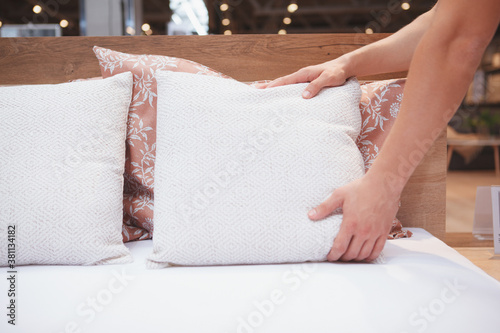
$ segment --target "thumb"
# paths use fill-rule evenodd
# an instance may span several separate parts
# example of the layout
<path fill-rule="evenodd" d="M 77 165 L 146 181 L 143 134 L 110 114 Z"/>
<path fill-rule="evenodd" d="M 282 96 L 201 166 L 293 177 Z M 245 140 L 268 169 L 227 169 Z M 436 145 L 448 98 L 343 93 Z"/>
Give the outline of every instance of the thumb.
<path fill-rule="evenodd" d="M 340 191 L 336 190 L 322 203 L 318 206 L 312 209 L 308 213 L 308 217 L 312 220 L 320 220 L 326 217 L 332 213 L 337 209 L 343 206 L 344 198 Z"/>

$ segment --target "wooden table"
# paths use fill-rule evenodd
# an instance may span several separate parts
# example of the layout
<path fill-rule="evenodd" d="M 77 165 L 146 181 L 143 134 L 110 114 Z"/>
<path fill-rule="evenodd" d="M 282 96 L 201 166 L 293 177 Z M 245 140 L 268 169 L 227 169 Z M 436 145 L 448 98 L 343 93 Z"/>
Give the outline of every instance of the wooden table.
<path fill-rule="evenodd" d="M 494 138 L 482 139 L 447 139 L 448 149 L 448 154 L 447 158 L 448 168 L 450 163 L 453 152 L 454 146 L 491 146 L 494 151 L 494 155 L 496 176 L 500 178 L 500 160 L 499 155 L 500 137 L 492 137 Z"/>
<path fill-rule="evenodd" d="M 491 276 L 499 281 L 500 281 L 500 255 L 494 255 L 493 240 L 486 240 L 482 241 L 478 240 L 470 233 L 446 233 L 445 239 L 445 243 L 453 248 Z"/>

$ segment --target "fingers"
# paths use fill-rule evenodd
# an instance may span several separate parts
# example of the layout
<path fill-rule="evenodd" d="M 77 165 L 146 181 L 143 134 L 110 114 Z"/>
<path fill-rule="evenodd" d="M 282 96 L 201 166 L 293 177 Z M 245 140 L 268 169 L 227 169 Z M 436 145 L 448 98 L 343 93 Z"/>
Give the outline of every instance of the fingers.
<path fill-rule="evenodd" d="M 331 249 L 327 256 L 327 260 L 332 262 L 339 260 L 349 247 L 350 244 L 353 239 L 353 234 L 349 228 L 342 224 Z"/>
<path fill-rule="evenodd" d="M 271 82 L 261 82 L 263 83 L 259 83 L 252 85 L 256 88 L 259 89 L 263 89 L 267 88 L 270 83 Z"/>
<path fill-rule="evenodd" d="M 383 249 L 387 239 L 387 237 L 383 236 L 382 236 L 377 239 L 377 240 L 370 255 L 365 259 L 366 261 L 370 262 L 374 260 L 379 256 Z"/>
<path fill-rule="evenodd" d="M 307 99 L 310 98 L 315 97 L 324 87 L 329 86 L 329 82 L 331 78 L 330 74 L 325 71 L 323 71 L 319 77 L 311 82 L 306 88 L 303 93 L 302 96 Z"/>
<path fill-rule="evenodd" d="M 344 255 L 341 259 L 341 260 L 346 261 L 352 261 L 350 260 L 359 261 L 363 261 L 369 257 L 373 250 L 374 246 L 376 242 L 376 239 L 374 239 L 368 238 L 364 243 L 357 254 L 355 252 L 355 247 L 353 253 L 348 252 L 351 248 L 350 246 L 349 249 Z"/>
<path fill-rule="evenodd" d="M 322 203 L 318 206 L 312 209 L 308 213 L 308 217 L 312 220 L 320 220 L 330 215 L 334 211 L 338 208 L 342 206 L 344 200 L 342 195 L 340 191 L 336 190 Z"/>
<path fill-rule="evenodd" d="M 303 69 L 296 72 L 286 76 L 278 78 L 274 80 L 269 83 L 268 84 L 266 88 L 270 88 L 275 87 L 292 84 L 299 83 L 309 82 L 309 74 L 307 70 Z"/>
<path fill-rule="evenodd" d="M 327 257 L 327 261 L 363 261 L 370 262 L 374 260 L 379 256 L 383 249 L 387 238 L 385 234 L 381 234 L 372 228 L 372 225 L 361 226 L 354 220 L 346 219 L 344 214 L 344 220 L 337 236 L 334 241 L 333 245 Z"/>

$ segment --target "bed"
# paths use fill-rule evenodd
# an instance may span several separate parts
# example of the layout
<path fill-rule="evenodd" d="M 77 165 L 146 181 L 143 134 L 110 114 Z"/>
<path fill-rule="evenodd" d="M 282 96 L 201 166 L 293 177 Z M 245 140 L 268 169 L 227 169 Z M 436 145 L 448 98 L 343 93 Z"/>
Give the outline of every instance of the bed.
<path fill-rule="evenodd" d="M 5 319 L 0 324 L 2 332 L 95 332 L 144 330 L 150 332 L 422 332 L 464 331 L 499 332 L 500 284 L 441 241 L 445 235 L 446 136 L 443 132 L 414 173 L 404 191 L 398 218 L 415 233 L 412 238 L 389 241 L 384 250 L 386 264 L 318 263 L 278 265 L 172 268 L 159 270 L 144 270 L 144 260 L 152 246 L 151 240 L 127 243 L 135 259 L 133 264 L 90 267 L 58 266 L 27 266 L 18 268 L 18 322 L 16 326 L 9 325 Z M 383 34 L 325 34 L 319 35 L 177 36 L 124 37 L 0 38 L 0 85 L 59 83 L 75 79 L 100 76 L 98 63 L 92 51 L 94 44 L 123 52 L 168 55 L 196 61 L 244 82 L 276 78 L 308 65 L 325 61 L 384 37 Z M 404 72 L 359 79 L 374 80 L 403 77 Z M 8 290 L 7 280 L 2 278 L 1 290 Z M 8 274 L 6 268 L 0 268 L 4 276 Z"/>

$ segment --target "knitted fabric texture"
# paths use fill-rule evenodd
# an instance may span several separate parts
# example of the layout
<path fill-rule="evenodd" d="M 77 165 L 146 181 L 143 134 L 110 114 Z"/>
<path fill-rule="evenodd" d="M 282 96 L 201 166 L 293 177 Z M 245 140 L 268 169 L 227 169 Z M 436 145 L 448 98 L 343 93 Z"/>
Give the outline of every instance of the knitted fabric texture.
<path fill-rule="evenodd" d="M 283 263 L 326 260 L 342 220 L 342 215 L 337 213 L 317 223 L 308 219 L 307 212 L 320 203 L 334 190 L 364 175 L 363 158 L 355 143 L 361 127 L 359 105 L 361 92 L 357 80 L 351 79 L 343 86 L 323 90 L 315 99 L 305 100 L 301 96 L 305 83 L 263 90 L 258 90 L 237 81 L 183 73 L 157 72 L 158 98 L 155 222 L 154 250 L 148 261 L 148 267 L 154 268 L 172 265 L 209 265 Z"/>
<path fill-rule="evenodd" d="M 126 121 L 132 93 L 132 73 L 125 73 L 110 79 L 54 85 L 23 86 L 0 88 L 0 170 L 0 197 L 2 201 L 0 212 L 0 267 L 9 265 L 7 254 L 8 244 L 15 243 L 15 265 L 44 264 L 83 265 L 131 262 L 131 257 L 121 238 L 123 177 L 125 158 Z M 9 241 L 7 235 L 11 235 L 15 240 Z"/>
<path fill-rule="evenodd" d="M 155 55 L 138 55 L 119 52 L 95 46 L 94 51 L 98 60 L 103 77 L 108 77 L 129 71 L 133 73 L 134 84 L 133 89 L 133 97 L 130 105 L 127 134 L 127 144 L 125 168 L 125 182 L 123 200 L 124 210 L 122 236 L 124 241 L 139 240 L 151 238 L 154 230 L 153 220 L 154 198 L 154 171 L 156 151 L 156 103 L 157 95 L 155 74 L 156 70 L 167 70 L 193 73 L 204 75 L 228 77 L 196 62 L 180 58 Z"/>

